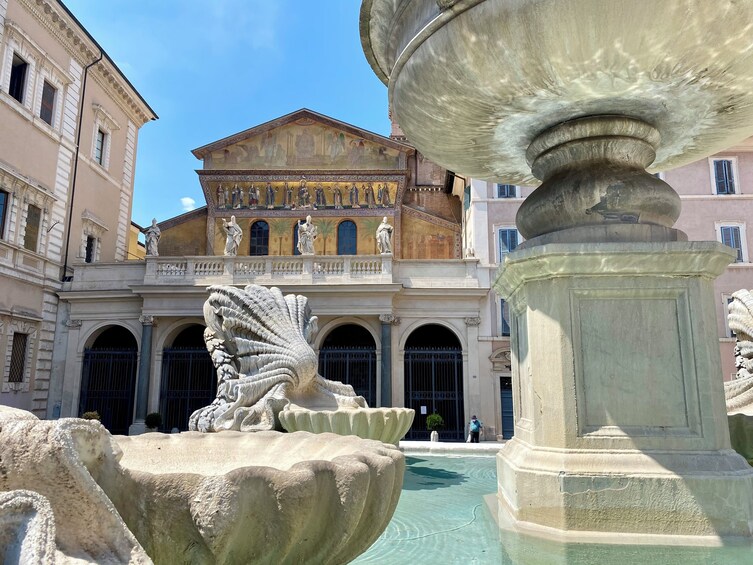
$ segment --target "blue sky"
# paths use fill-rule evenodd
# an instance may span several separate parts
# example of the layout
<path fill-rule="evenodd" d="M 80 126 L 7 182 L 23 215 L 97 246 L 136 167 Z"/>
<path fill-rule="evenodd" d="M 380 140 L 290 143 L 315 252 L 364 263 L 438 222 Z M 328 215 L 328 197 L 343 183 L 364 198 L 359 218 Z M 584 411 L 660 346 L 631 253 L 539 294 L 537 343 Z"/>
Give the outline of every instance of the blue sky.
<path fill-rule="evenodd" d="M 205 203 L 195 171 L 202 164 L 190 154 L 190 150 L 304 107 L 383 135 L 389 135 L 387 89 L 372 72 L 361 49 L 358 26 L 359 0 L 62 0 L 101 45 L 161 118 L 140 129 L 132 220 L 147 226 L 153 217 L 162 220 L 183 213 L 194 199 L 196 208 Z"/>

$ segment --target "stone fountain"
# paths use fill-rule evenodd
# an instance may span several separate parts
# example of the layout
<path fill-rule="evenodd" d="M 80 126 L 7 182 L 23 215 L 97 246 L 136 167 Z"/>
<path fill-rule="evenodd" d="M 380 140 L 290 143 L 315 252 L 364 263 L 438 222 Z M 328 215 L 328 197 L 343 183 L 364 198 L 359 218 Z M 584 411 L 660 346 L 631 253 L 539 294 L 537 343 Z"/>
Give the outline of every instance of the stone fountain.
<path fill-rule="evenodd" d="M 713 281 L 734 258 L 733 251 L 716 242 L 691 242 L 673 226 L 680 213 L 680 198 L 668 184 L 646 172 L 666 170 L 713 154 L 753 134 L 753 0 L 637 0 L 626 2 L 591 0 L 363 0 L 360 21 L 362 45 L 374 72 L 388 85 L 391 109 L 408 138 L 429 158 L 467 176 L 538 187 L 521 206 L 515 223 L 526 241 L 506 258 L 494 286 L 510 304 L 516 435 L 498 455 L 499 517 L 518 530 L 572 540 L 712 543 L 725 536 L 750 537 L 753 532 L 753 469 L 730 448 L 714 313 Z"/>

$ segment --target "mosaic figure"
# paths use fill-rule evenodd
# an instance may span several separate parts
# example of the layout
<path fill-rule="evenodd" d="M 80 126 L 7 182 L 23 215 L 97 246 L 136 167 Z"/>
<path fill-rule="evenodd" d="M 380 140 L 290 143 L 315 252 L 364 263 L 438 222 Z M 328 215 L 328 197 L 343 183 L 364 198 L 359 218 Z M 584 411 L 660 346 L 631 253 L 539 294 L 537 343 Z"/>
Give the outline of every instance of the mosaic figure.
<path fill-rule="evenodd" d="M 339 184 L 335 183 L 333 190 L 333 200 L 335 209 L 343 209 L 342 191 L 339 187 Z"/>
<path fill-rule="evenodd" d="M 367 208 L 376 208 L 376 201 L 374 193 L 373 186 L 370 181 L 364 189 L 364 195 L 366 202 Z"/>
<path fill-rule="evenodd" d="M 266 194 L 266 198 L 265 202 L 267 209 L 273 209 L 275 206 L 275 190 L 272 186 L 270 182 L 267 182 L 265 189 Z"/>
<path fill-rule="evenodd" d="M 391 205 L 388 186 L 385 184 L 378 184 L 377 199 L 380 207 L 391 207 Z"/>
<path fill-rule="evenodd" d="M 360 208 L 359 199 L 359 192 L 357 186 L 353 182 L 349 192 L 349 200 L 351 208 Z"/>
<path fill-rule="evenodd" d="M 315 208 L 326 208 L 326 200 L 325 193 L 323 188 L 322 183 L 317 183 L 315 191 Z"/>

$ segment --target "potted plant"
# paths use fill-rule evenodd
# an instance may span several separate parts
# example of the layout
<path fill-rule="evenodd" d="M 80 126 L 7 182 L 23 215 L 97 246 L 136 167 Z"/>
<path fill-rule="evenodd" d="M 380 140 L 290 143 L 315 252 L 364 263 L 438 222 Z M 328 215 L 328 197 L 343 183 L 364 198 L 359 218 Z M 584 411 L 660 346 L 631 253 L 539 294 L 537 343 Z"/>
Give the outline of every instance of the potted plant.
<path fill-rule="evenodd" d="M 152 432 L 156 431 L 161 427 L 162 423 L 162 418 L 160 413 L 157 412 L 153 412 L 146 415 L 145 420 L 145 425 L 148 431 Z"/>
<path fill-rule="evenodd" d="M 431 432 L 430 437 L 431 441 L 435 442 L 439 441 L 438 430 L 444 427 L 444 421 L 441 415 L 435 412 L 427 417 L 426 421 L 426 425 L 427 429 Z"/>
<path fill-rule="evenodd" d="M 101 417 L 99 413 L 96 411 L 88 411 L 83 413 L 82 418 L 88 420 L 94 420 L 101 421 Z"/>

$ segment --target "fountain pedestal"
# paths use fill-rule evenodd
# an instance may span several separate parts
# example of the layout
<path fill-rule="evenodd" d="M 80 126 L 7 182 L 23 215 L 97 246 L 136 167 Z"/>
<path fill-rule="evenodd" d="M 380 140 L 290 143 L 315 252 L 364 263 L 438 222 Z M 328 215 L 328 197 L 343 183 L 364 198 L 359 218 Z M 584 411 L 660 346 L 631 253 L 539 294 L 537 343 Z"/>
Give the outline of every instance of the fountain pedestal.
<path fill-rule="evenodd" d="M 495 283 L 496 290 L 510 302 L 516 436 L 498 453 L 499 511 L 510 514 L 517 529 L 567 538 L 597 541 L 617 532 L 646 536 L 750 536 L 753 519 L 753 470 L 730 447 L 716 335 L 713 281 L 734 258 L 733 250 L 714 242 L 625 242 L 621 243 L 564 243 L 535 246 L 510 253 Z"/>

